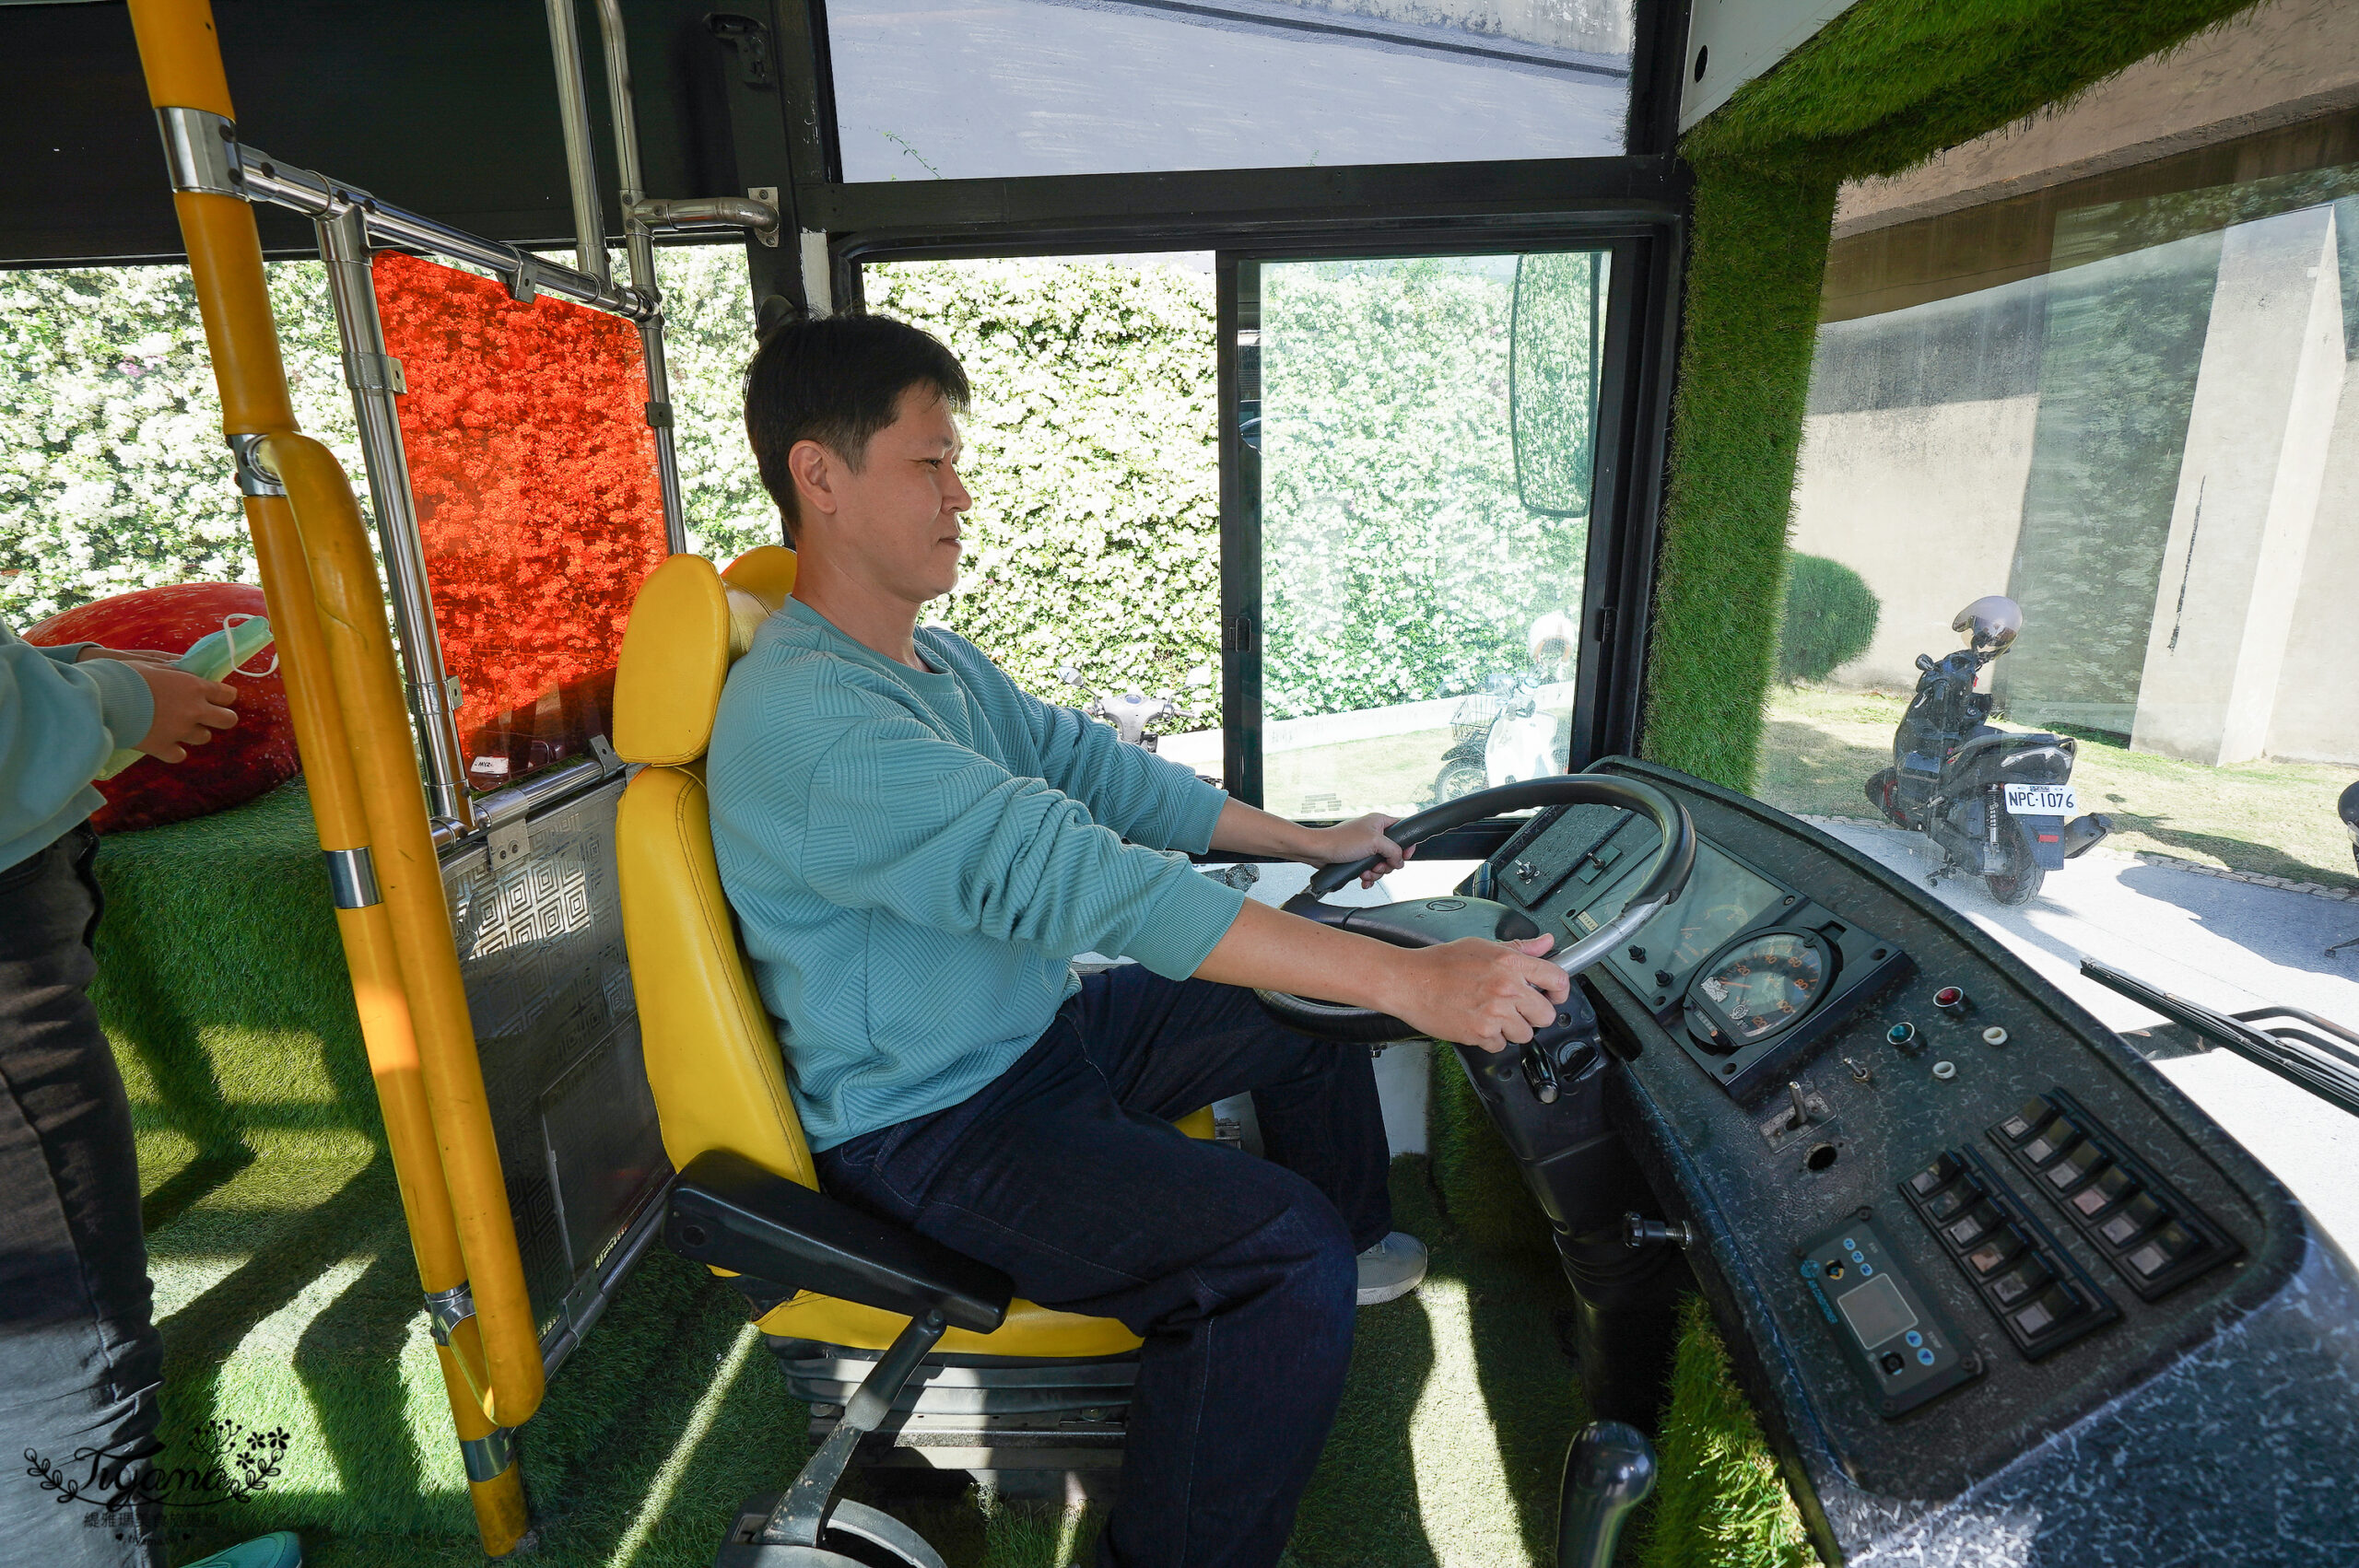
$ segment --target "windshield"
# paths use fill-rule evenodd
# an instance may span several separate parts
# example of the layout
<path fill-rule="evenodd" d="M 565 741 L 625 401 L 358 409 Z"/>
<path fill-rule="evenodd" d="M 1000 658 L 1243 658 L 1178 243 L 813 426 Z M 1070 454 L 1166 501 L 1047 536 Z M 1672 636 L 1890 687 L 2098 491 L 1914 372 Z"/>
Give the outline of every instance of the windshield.
<path fill-rule="evenodd" d="M 1754 789 L 1939 895 L 2129 1037 L 2293 1188 L 2349 1246 L 2359 1245 L 2359 1208 L 2347 1176 L 2359 1157 L 2359 1120 L 2242 1059 L 2166 1029 L 2159 1013 L 2082 974 L 2084 958 L 2229 1015 L 2284 1003 L 2359 1024 L 2359 868 L 2336 802 L 2359 778 L 2359 708 L 2349 697 L 2359 646 L 2349 586 L 2359 579 L 2359 400 L 2346 389 L 2359 338 L 2359 168 L 2313 128 L 2249 137 L 2234 158 L 2160 160 L 1921 216 L 1869 187 L 1848 190 L 1830 255 L 1790 532 L 1784 640 Z M 1920 668 L 1968 643 L 1989 655 L 1969 693 Z M 1958 755 L 1985 757 L 1988 776 L 1961 773 Z M 2284 170 L 2239 181 L 2234 167 Z"/>

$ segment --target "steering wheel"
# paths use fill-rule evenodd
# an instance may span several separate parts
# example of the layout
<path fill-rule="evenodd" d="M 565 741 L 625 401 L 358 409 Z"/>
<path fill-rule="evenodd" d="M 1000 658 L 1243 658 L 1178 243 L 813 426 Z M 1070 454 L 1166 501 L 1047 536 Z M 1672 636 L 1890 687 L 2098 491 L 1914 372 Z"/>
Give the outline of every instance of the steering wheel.
<path fill-rule="evenodd" d="M 1586 937 L 1545 956 L 1571 976 L 1579 975 L 1621 945 L 1684 891 L 1696 858 L 1696 834 L 1687 810 L 1652 786 L 1612 776 L 1580 774 L 1552 777 L 1478 791 L 1433 807 L 1395 824 L 1388 835 L 1404 849 L 1440 833 L 1502 812 L 1567 804 L 1602 804 L 1637 812 L 1650 819 L 1658 831 L 1660 845 L 1642 882 L 1620 914 Z M 1322 900 L 1379 864 L 1372 857 L 1317 871 L 1305 890 L 1283 906 L 1289 912 L 1406 947 L 1436 945 L 1471 936 L 1514 942 L 1543 934 L 1526 914 L 1492 900 L 1455 895 L 1372 907 L 1338 907 Z M 1421 1032 L 1388 1013 L 1263 989 L 1256 993 L 1271 1013 L 1291 1027 L 1323 1037 L 1369 1043 L 1415 1037 Z M 1586 1036 L 1592 1021 L 1577 988 L 1553 1021 L 1541 1026 L 1522 1050 L 1522 1071 L 1543 1104 L 1555 1100 L 1558 1082 L 1573 1065 L 1555 1048 L 1575 1035 Z"/>

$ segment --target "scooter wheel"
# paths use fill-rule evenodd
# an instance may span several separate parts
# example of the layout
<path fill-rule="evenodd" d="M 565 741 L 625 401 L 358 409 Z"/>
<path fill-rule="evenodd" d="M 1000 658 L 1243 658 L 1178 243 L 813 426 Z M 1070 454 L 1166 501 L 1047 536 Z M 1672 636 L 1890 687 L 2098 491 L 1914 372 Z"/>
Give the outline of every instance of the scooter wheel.
<path fill-rule="evenodd" d="M 1488 783 L 1487 773 L 1479 764 L 1460 760 L 1447 764 L 1437 778 L 1435 785 L 1435 801 L 1437 804 L 1459 799 L 1485 788 Z"/>
<path fill-rule="evenodd" d="M 2045 871 L 2036 861 L 2028 836 L 2013 816 L 2004 819 L 2008 871 L 1986 874 L 1983 880 L 1992 899 L 2002 907 L 2018 907 L 2027 903 L 2037 895 L 2044 882 Z"/>

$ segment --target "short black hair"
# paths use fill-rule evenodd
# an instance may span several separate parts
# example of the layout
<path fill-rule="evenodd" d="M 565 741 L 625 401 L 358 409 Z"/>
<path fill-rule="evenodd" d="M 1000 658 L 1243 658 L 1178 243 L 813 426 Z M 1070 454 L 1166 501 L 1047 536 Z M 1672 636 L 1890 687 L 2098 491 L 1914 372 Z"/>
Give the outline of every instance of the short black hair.
<path fill-rule="evenodd" d="M 930 387 L 961 413 L 968 407 L 971 391 L 964 368 L 945 345 L 918 327 L 883 315 L 850 314 L 786 321 L 764 339 L 745 374 L 745 426 L 763 484 L 780 509 L 790 544 L 798 521 L 795 486 L 787 456 L 800 440 L 816 440 L 858 471 L 871 438 L 894 420 L 900 395 L 912 387 Z"/>

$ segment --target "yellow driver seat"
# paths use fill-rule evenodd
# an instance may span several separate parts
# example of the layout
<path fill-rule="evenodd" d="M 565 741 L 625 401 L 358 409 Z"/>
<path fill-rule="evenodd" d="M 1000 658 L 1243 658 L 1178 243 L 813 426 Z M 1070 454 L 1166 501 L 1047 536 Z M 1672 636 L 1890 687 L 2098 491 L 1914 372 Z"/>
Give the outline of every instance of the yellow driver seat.
<path fill-rule="evenodd" d="M 620 654 L 614 701 L 616 751 L 628 762 L 642 765 L 621 799 L 616 835 L 621 905 L 651 1083 L 667 1154 L 679 1170 L 710 1151 L 734 1152 L 773 1174 L 816 1189 L 816 1172 L 788 1090 L 779 1041 L 750 975 L 717 871 L 701 767 L 727 669 L 762 619 L 781 607 L 794 582 L 794 553 L 769 545 L 743 556 L 723 573 L 698 555 L 672 556 L 640 588 Z M 1141 1341 L 1118 1321 L 1055 1311 L 1018 1298 L 997 1330 L 986 1335 L 951 1328 L 937 1352 L 1026 1358 L 1094 1358 L 1133 1352 Z M 804 1290 L 761 1314 L 758 1328 L 778 1338 L 881 1352 L 909 1321 L 898 1315 Z M 1207 1106 L 1179 1124 L 1193 1136 L 1210 1137 L 1213 1118 Z"/>

